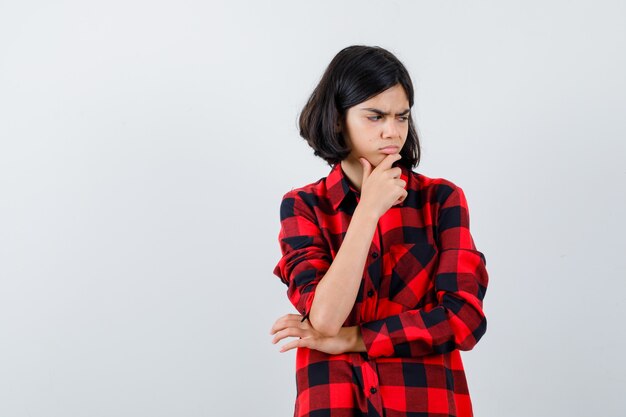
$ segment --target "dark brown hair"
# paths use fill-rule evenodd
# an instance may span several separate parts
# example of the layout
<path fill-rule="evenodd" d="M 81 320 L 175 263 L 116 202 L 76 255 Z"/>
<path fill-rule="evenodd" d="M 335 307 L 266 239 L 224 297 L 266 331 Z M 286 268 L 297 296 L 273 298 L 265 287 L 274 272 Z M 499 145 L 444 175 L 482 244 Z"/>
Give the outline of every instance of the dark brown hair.
<path fill-rule="evenodd" d="M 334 165 L 347 157 L 350 151 L 345 142 L 342 132 L 336 128 L 339 123 L 343 124 L 348 109 L 398 84 L 402 86 L 407 96 L 411 108 L 414 103 L 414 92 L 412 82 L 404 65 L 390 52 L 378 46 L 353 45 L 343 49 L 333 58 L 300 114 L 299 119 L 300 134 L 314 150 L 314 155 L 321 157 L 330 165 Z M 419 164 L 421 152 L 418 135 L 410 115 L 408 135 L 404 145 L 400 152 L 402 158 L 398 162 L 410 169 Z"/>

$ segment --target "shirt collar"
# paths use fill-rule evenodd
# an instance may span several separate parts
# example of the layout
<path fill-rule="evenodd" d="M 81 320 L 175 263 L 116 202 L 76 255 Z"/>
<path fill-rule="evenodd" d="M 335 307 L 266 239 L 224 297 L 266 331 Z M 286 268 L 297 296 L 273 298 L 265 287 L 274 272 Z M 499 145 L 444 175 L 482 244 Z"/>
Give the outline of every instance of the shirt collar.
<path fill-rule="evenodd" d="M 331 203 L 334 210 L 337 210 L 339 206 L 347 195 L 354 192 L 355 196 L 360 196 L 360 192 L 353 187 L 341 167 L 341 163 L 336 163 L 332 168 L 326 179 L 326 189 Z M 402 170 L 400 178 L 405 181 L 405 190 L 409 188 L 409 169 L 403 165 L 399 164 L 398 165 Z M 407 199 L 405 198 L 401 203 L 396 205 L 396 207 L 405 205 Z"/>

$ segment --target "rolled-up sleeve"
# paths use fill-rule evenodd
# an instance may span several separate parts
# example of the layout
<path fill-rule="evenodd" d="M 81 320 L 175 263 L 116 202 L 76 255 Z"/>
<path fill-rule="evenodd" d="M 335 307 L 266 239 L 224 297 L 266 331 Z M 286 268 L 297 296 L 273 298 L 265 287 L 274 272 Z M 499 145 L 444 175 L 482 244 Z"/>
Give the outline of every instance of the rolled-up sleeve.
<path fill-rule="evenodd" d="M 485 333 L 487 323 L 483 308 L 483 300 L 488 286 L 488 278 L 485 255 L 476 249 L 469 227 L 469 212 L 465 195 L 461 188 L 445 185 L 447 197 L 440 206 L 437 218 L 437 237 L 439 248 L 439 257 L 433 277 L 437 305 L 410 310 L 378 320 L 360 324 L 362 335 L 369 357 L 387 356 L 410 357 L 449 352 L 455 349 L 464 350 L 471 350 Z"/>
<path fill-rule="evenodd" d="M 282 256 L 275 267 L 273 273 L 287 285 L 287 294 L 290 301 L 303 316 L 308 316 L 317 285 L 329 268 L 332 261 L 329 247 L 316 220 L 313 207 L 310 207 L 296 192 L 288 192 L 283 197 L 280 208 L 280 221 L 281 225 L 278 238 Z"/>

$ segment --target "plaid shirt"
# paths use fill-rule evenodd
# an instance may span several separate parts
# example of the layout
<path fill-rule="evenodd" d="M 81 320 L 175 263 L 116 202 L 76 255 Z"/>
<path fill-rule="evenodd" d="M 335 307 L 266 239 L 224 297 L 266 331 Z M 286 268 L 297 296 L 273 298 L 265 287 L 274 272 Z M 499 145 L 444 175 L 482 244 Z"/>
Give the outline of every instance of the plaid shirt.
<path fill-rule="evenodd" d="M 379 219 L 366 262 L 358 295 L 344 326 L 358 325 L 367 351 L 333 355 L 306 348 L 298 348 L 296 356 L 297 392 L 294 417 L 339 417 L 359 415 L 395 417 L 405 416 L 424 417 L 472 417 L 472 406 L 460 351 L 472 349 L 486 331 L 486 320 L 482 307 L 488 281 L 485 256 L 477 250 L 469 229 L 469 213 L 464 191 L 452 182 L 442 178 L 430 178 L 399 165 L 402 170 L 401 178 L 406 181 L 407 197 L 401 204 L 394 205 Z M 307 315 L 313 300 L 317 283 L 324 275 L 338 251 L 360 197 L 359 193 L 349 182 L 339 164 L 335 164 L 327 176 L 313 183 L 285 193 L 280 206 L 281 229 L 278 235 L 282 256 L 273 272 L 287 285 L 287 297 L 302 315 Z"/>

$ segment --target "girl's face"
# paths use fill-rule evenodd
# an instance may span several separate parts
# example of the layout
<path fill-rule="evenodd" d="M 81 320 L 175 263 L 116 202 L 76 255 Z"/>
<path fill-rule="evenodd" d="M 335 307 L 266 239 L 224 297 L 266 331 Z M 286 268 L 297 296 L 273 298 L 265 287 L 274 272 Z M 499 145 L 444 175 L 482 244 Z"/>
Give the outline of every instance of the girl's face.
<path fill-rule="evenodd" d="M 351 164 L 361 165 L 358 158 L 363 157 L 367 159 L 372 166 L 376 166 L 390 153 L 399 153 L 403 146 L 408 135 L 410 110 L 408 99 L 404 90 L 399 83 L 367 100 L 352 107 L 347 110 L 343 127 L 343 133 L 346 143 L 352 150 L 346 159 Z"/>

